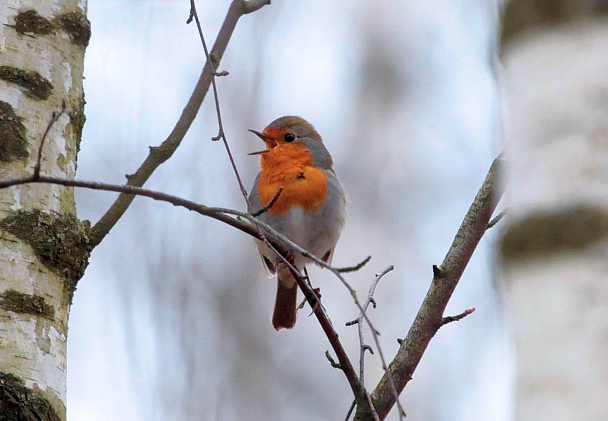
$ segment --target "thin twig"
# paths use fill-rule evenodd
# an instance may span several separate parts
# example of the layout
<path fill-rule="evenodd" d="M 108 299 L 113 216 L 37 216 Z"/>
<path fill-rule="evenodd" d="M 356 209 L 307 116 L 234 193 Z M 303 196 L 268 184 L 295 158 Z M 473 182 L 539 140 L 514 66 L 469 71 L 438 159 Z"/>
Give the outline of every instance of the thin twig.
<path fill-rule="evenodd" d="M 217 136 L 211 139 L 218 140 L 222 139 L 230 161 L 233 170 L 236 176 L 239 187 L 246 203 L 248 195 L 241 178 L 226 138 L 225 132 L 222 120 L 218 91 L 215 79 L 219 74 L 212 60 L 208 50 L 198 15 L 196 9 L 195 0 L 190 0 L 191 8 L 189 22 L 193 16 L 194 18 L 208 64 L 210 62 L 209 71 L 212 76 L 211 80 L 218 123 L 219 131 Z M 221 76 L 226 76 L 228 72 L 221 72 Z"/>
<path fill-rule="evenodd" d="M 371 284 L 366 301 L 364 305 L 364 312 L 366 312 L 371 303 L 374 308 L 376 307 L 376 303 L 374 299 L 375 290 L 378 284 L 383 277 L 390 271 L 394 270 L 394 266 L 390 265 L 381 272 L 375 276 Z M 360 345 L 360 378 L 363 385 L 365 385 L 364 378 L 364 358 L 366 347 L 373 353 L 370 346 L 364 344 L 363 329 L 362 318 L 363 320 L 363 315 L 361 312 L 357 320 L 358 320 L 358 330 Z"/>
<path fill-rule="evenodd" d="M 338 268 L 336 270 L 341 273 L 345 273 L 357 271 L 359 270 L 363 267 L 371 260 L 372 256 L 367 256 L 364 260 L 357 264 L 358 265 L 348 267 Z"/>
<path fill-rule="evenodd" d="M 50 130 L 52 127 L 64 113 L 66 109 L 66 104 L 65 100 L 62 100 L 61 107 L 59 112 L 53 112 L 50 120 L 42 137 L 38 150 L 38 154 L 36 163 L 34 169 L 33 176 L 36 180 L 40 177 L 41 163 L 43 146 Z"/>
<path fill-rule="evenodd" d="M 367 317 L 367 309 L 370 303 L 375 309 L 376 303 L 373 296 L 377 285 L 383 276 L 394 269 L 394 265 L 390 265 L 377 275 L 372 283 L 363 311 L 360 313 L 358 325 L 359 337 L 361 346 L 360 355 L 360 376 L 362 384 L 364 385 L 364 354 L 366 349 L 369 349 L 372 353 L 370 345 L 363 345 L 363 332 L 362 319 L 370 320 Z M 405 412 L 399 399 L 399 393 L 394 383 L 392 375 L 388 369 L 388 365 L 379 342 L 379 332 L 368 322 L 370 329 L 376 345 L 377 350 L 381 360 L 383 369 L 387 378 L 396 403 L 399 410 L 399 419 L 402 420 Z M 375 410 L 373 400 L 371 405 L 372 413 L 375 419 L 379 417 Z"/>
<path fill-rule="evenodd" d="M 349 421 L 351 415 L 356 405 L 356 400 L 353 400 L 352 404 L 351 404 L 345 418 L 345 421 Z"/>
<path fill-rule="evenodd" d="M 367 298 L 362 311 L 357 319 L 346 323 L 347 326 L 358 324 L 358 333 L 360 345 L 360 356 L 359 360 L 360 364 L 360 370 L 359 377 L 362 384 L 365 388 L 364 374 L 365 372 L 364 363 L 365 351 L 369 351 L 373 355 L 373 351 L 372 347 L 364 343 L 363 330 L 363 320 L 368 308 L 371 303 L 374 308 L 376 307 L 376 302 L 374 298 L 375 290 L 379 282 L 386 274 L 394 269 L 394 265 L 390 265 L 375 276 L 370 287 Z M 399 398 L 397 393 L 395 397 L 402 414 L 404 412 L 398 398 Z M 356 402 L 353 402 L 353 404 L 349 410 L 346 419 L 348 419 Z M 373 330 L 372 333 L 375 338 L 379 335 L 378 331 Z M 377 415 L 373 409 L 373 402 L 372 404 L 372 414 L 376 419 Z M 386 372 L 386 363 L 383 361 L 383 368 Z M 382 351 L 378 348 L 380 353 Z"/>
<path fill-rule="evenodd" d="M 365 403 L 369 411 L 375 412 L 370 396 L 361 383 L 355 372 L 351 362 L 328 316 L 325 308 L 309 282 L 308 278 L 303 276 L 285 255 L 294 256 L 293 252 L 279 252 L 276 248 L 264 235 L 262 228 L 266 231 L 268 226 L 255 219 L 250 220 L 257 225 L 257 229 L 259 234 L 267 245 L 289 269 L 312 309 L 319 323 L 335 352 L 340 363 L 337 363 L 331 358 L 328 351 L 326 354 L 333 367 L 338 368 L 344 373 L 355 396 L 355 400 L 360 403 Z M 305 251 L 281 234 L 273 230 L 272 234 L 281 240 L 285 239 L 288 244 L 299 252 Z M 324 263 L 327 268 L 332 268 L 323 261 L 311 255 L 313 257 Z"/>
<path fill-rule="evenodd" d="M 442 321 L 441 322 L 441 326 L 443 326 L 449 323 L 458 321 L 471 314 L 476 311 L 476 307 L 472 307 L 467 309 L 463 312 L 457 315 L 453 316 L 449 316 L 443 317 Z"/>

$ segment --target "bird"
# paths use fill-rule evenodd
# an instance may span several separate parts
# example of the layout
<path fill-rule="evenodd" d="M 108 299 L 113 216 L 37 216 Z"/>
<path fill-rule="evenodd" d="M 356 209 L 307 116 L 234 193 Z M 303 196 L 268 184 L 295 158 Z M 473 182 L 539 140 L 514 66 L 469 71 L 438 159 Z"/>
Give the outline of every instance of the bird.
<path fill-rule="evenodd" d="M 249 154 L 259 156 L 261 169 L 254 182 L 248 198 L 249 207 L 252 212 L 263 208 L 276 201 L 257 217 L 302 248 L 330 264 L 345 221 L 346 200 L 344 190 L 333 169 L 333 160 L 321 137 L 312 124 L 300 117 L 292 116 L 283 116 L 271 122 L 263 131 L 249 130 L 264 141 L 266 149 Z M 263 265 L 269 276 L 277 275 L 277 290 L 272 320 L 275 330 L 294 328 L 296 322 L 297 302 L 297 283 L 285 263 L 262 241 L 256 239 L 256 245 L 262 259 Z M 293 256 L 294 267 L 301 271 L 311 260 L 297 251 Z"/>

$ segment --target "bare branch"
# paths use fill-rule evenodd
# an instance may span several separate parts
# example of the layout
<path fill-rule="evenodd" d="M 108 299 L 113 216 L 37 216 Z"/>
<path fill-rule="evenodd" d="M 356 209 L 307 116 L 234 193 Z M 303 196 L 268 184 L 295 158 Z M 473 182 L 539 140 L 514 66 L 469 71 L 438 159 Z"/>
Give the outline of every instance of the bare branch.
<path fill-rule="evenodd" d="M 204 206 L 191 201 L 163 193 L 127 185 L 115 185 L 89 181 L 42 176 L 35 180 L 33 176 L 24 178 L 0 181 L 0 188 L 29 183 L 48 183 L 74 187 L 78 187 L 109 191 L 119 192 L 124 194 L 145 196 L 156 200 L 168 202 L 223 222 L 266 243 L 282 260 L 292 273 L 310 305 L 338 358 L 340 367 L 345 374 L 360 407 L 367 407 L 369 412 L 371 398 L 361 384 L 329 318 L 317 295 L 304 277 L 285 256 L 293 256 L 293 252 L 300 252 L 334 273 L 348 289 L 352 291 L 353 297 L 358 308 L 362 309 L 355 292 L 336 269 L 330 266 L 325 262 L 300 247 L 268 225 L 247 213 L 225 208 Z M 368 318 L 364 316 L 371 329 L 375 330 Z M 249 220 L 250 224 L 244 222 L 240 219 Z"/>
<path fill-rule="evenodd" d="M 244 218 L 251 218 L 248 214 L 223 208 L 213 207 L 209 207 L 184 199 L 164 193 L 128 185 L 117 185 L 83 180 L 69 179 L 40 175 L 37 179 L 32 176 L 23 178 L 7 180 L 0 180 L 0 189 L 11 186 L 32 183 L 47 183 L 73 187 L 86 188 L 97 190 L 118 192 L 123 194 L 144 196 L 156 200 L 170 203 L 176 206 L 179 206 L 225 223 L 239 230 L 256 238 L 260 239 L 256 229 L 251 225 L 229 215 L 230 214 Z M 263 227 L 269 229 L 273 236 L 275 232 L 269 227 Z M 288 242 L 287 246 L 292 246 Z"/>
<path fill-rule="evenodd" d="M 443 262 L 437 269 L 429 290 L 406 337 L 402 342 L 397 354 L 391 363 L 388 372 L 392 373 L 399 394 L 409 381 L 429 343 L 442 324 L 445 308 L 465 269 L 470 259 L 486 230 L 489 221 L 503 192 L 503 188 L 498 181 L 498 173 L 503 160 L 499 157 L 495 159 L 482 185 L 465 217 Z M 383 420 L 396 402 L 386 373 L 372 394 L 374 405 Z M 355 418 L 359 420 L 367 419 L 368 415 L 358 409 Z"/>
<path fill-rule="evenodd" d="M 234 0 L 231 4 L 213 47 L 190 98 L 173 130 L 160 146 L 151 148 L 148 156 L 135 173 L 129 176 L 127 185 L 141 187 L 159 166 L 172 156 L 189 129 L 196 115 L 214 77 L 211 69 L 215 69 L 221 60 L 235 28 L 241 16 L 256 11 L 270 2 L 250 0 L 251 1 Z M 127 210 L 133 200 L 134 196 L 123 192 L 91 230 L 91 247 L 97 246 Z"/>

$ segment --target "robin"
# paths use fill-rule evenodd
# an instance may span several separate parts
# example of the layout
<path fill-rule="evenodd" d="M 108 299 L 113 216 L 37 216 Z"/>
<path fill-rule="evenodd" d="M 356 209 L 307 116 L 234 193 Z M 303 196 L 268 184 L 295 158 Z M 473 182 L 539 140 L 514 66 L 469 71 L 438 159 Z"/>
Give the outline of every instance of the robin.
<path fill-rule="evenodd" d="M 301 247 L 329 264 L 345 220 L 345 193 L 333 169 L 332 157 L 326 148 L 321 137 L 312 125 L 300 117 L 284 116 L 273 121 L 261 132 L 250 130 L 265 142 L 267 149 L 250 155 L 260 155 L 261 170 L 256 178 L 249 196 L 249 205 L 252 210 L 257 210 L 267 205 L 276 197 L 275 203 L 258 218 L 263 221 Z M 277 274 L 278 281 L 276 298 L 272 321 L 273 326 L 276 330 L 293 328 L 296 322 L 297 286 L 295 279 L 282 260 L 263 242 L 256 240 L 256 245 L 269 276 Z M 302 270 L 310 260 L 300 253 L 293 256 L 296 269 Z"/>

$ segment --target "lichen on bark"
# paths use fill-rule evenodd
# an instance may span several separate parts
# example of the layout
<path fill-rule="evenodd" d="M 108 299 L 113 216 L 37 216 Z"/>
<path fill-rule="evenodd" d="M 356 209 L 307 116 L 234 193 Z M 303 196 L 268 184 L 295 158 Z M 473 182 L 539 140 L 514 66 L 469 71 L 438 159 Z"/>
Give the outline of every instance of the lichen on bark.
<path fill-rule="evenodd" d="M 16 211 L 0 222 L 0 229 L 7 231 L 31 246 L 35 254 L 46 267 L 62 276 L 65 280 L 64 289 L 67 300 L 71 304 L 74 291 L 88 264 L 88 260 L 92 249 L 89 242 L 89 235 L 90 227 L 88 221 L 81 222 L 73 215 L 69 213 L 61 214 L 44 212 L 30 209 Z"/>
<path fill-rule="evenodd" d="M 41 76 L 38 72 L 31 70 L 27 70 L 6 65 L 4 66 L 0 66 L 0 79 L 1 79 L 19 86 L 24 89 L 26 94 L 36 99 L 45 100 L 49 97 L 53 89 L 53 85 L 45 78 Z"/>
<path fill-rule="evenodd" d="M 70 36 L 70 40 L 75 44 L 87 47 L 91 36 L 91 28 L 90 21 L 87 19 L 86 15 L 79 11 L 73 11 L 57 17 L 57 21 L 59 22 L 59 26 L 63 28 L 68 34 Z"/>
<path fill-rule="evenodd" d="M 47 35 L 54 32 L 53 24 L 47 19 L 39 15 L 37 11 L 33 10 L 27 10 L 17 14 L 15 17 L 15 25 L 9 25 L 21 34 L 26 34 Z"/>
<path fill-rule="evenodd" d="M 10 104 L 0 100 L 0 161 L 5 162 L 9 162 L 25 158 L 29 156 L 27 149 L 27 143 L 25 139 L 26 135 L 26 129 L 21 120 L 16 114 Z"/>
<path fill-rule="evenodd" d="M 70 41 L 77 45 L 87 47 L 91 36 L 91 25 L 85 14 L 80 11 L 74 11 L 59 15 L 51 21 L 39 15 L 37 11 L 33 10 L 26 10 L 15 15 L 15 21 L 14 25 L 6 25 L 16 30 L 20 35 L 47 35 L 54 34 L 57 29 L 63 30 L 68 34 Z"/>
<path fill-rule="evenodd" d="M 46 302 L 46 300 L 41 296 L 21 293 L 12 289 L 10 289 L 0 294 L 0 308 L 13 312 L 30 314 L 46 318 L 50 320 L 54 320 L 54 308 Z"/>
<path fill-rule="evenodd" d="M 0 372 L 0 415 L 2 420 L 11 421 L 37 420 L 40 421 L 61 421 L 59 416 L 49 401 L 35 391 L 25 386 L 25 382 L 12 374 L 4 372 Z"/>

